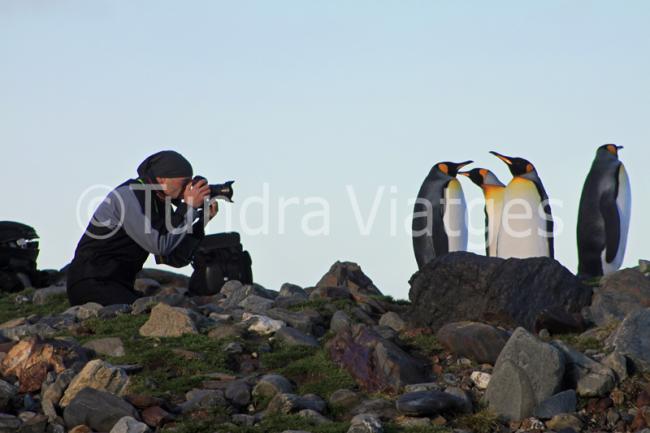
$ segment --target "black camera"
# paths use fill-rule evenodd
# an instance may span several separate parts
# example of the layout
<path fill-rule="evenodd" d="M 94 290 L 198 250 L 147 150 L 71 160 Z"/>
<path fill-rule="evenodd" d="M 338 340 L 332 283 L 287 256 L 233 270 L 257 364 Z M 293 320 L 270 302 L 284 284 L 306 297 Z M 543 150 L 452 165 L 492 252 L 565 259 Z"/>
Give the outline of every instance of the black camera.
<path fill-rule="evenodd" d="M 228 181 L 222 184 L 209 184 L 210 192 L 210 199 L 216 198 L 224 200 L 228 202 L 233 202 L 232 198 L 234 193 L 232 185 L 235 181 Z M 201 176 L 195 176 L 192 181 L 193 185 L 201 180 L 205 180 L 205 178 Z"/>

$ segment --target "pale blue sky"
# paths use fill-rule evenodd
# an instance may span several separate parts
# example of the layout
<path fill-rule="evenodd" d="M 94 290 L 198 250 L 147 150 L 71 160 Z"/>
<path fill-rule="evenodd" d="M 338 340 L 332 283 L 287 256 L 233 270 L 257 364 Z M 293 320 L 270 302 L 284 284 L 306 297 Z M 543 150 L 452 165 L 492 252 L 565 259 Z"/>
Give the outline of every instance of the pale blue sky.
<path fill-rule="evenodd" d="M 416 268 L 409 236 L 402 227 L 412 211 L 408 199 L 414 197 L 430 167 L 439 160 L 472 160 L 495 171 L 504 182 L 510 180 L 505 165 L 487 153 L 490 149 L 533 161 L 551 197 L 565 203 L 553 213 L 564 222 L 565 231 L 556 238 L 557 258 L 573 271 L 576 267 L 575 226 L 579 194 L 597 145 L 612 142 L 625 146 L 621 154 L 630 174 L 633 191 L 633 214 L 626 266 L 650 255 L 647 245 L 650 179 L 646 168 L 650 155 L 650 2 L 558 1 L 531 2 L 513 1 L 231 1 L 136 1 L 0 0 L 0 146 L 5 197 L 0 218 L 32 223 L 42 237 L 40 267 L 59 268 L 70 260 L 82 229 L 76 222 L 76 203 L 82 192 L 95 183 L 113 186 L 134 175 L 138 163 L 153 151 L 170 148 L 180 151 L 212 182 L 236 179 L 236 204 L 230 205 L 236 222 L 243 198 L 262 193 L 264 182 L 269 184 L 271 233 L 242 238 L 253 257 L 256 280 L 274 290 L 284 281 L 313 285 L 336 259 L 357 261 L 385 294 L 406 298 L 409 278 Z M 332 207 L 330 236 L 307 237 L 300 230 L 301 215 L 320 207 L 303 203 L 310 195 L 326 198 Z M 360 234 L 345 186 L 353 185 L 364 217 L 368 215 L 378 188 L 386 187 L 370 236 Z M 286 234 L 277 233 L 278 197 L 298 197 L 303 205 L 287 208 Z M 400 223 L 397 235 L 390 235 L 391 199 Z M 480 190 L 468 182 L 462 182 L 469 200 L 479 197 Z M 212 233 L 223 230 L 225 213 L 209 226 Z M 475 224 L 480 224 L 483 212 L 474 212 Z"/>

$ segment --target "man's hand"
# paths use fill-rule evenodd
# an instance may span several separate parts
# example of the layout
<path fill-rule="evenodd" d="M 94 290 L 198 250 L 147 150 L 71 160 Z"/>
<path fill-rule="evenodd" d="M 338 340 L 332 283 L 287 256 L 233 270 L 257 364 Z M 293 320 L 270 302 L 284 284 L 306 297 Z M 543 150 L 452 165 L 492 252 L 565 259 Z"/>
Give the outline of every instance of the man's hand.
<path fill-rule="evenodd" d="M 190 206 L 196 209 L 202 207 L 205 199 L 209 198 L 210 189 L 207 180 L 203 179 L 193 185 L 191 182 L 187 184 L 183 193 L 183 199 L 186 205 Z"/>

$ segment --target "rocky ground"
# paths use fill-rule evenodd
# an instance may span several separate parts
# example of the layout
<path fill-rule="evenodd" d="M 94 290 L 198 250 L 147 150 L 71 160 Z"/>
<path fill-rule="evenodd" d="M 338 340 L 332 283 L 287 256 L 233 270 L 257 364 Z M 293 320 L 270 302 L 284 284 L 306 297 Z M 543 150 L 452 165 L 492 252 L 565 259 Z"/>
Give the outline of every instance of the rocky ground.
<path fill-rule="evenodd" d="M 432 262 L 411 278 L 410 301 L 397 301 L 383 295 L 357 264 L 336 262 L 314 287 L 304 288 L 285 283 L 278 291 L 231 281 L 216 296 L 188 297 L 186 277 L 154 270 L 143 270 L 135 288 L 144 296 L 132 305 L 103 306 L 92 304 L 68 308 L 63 285 L 2 295 L 0 304 L 0 432 L 51 433 L 64 431 L 130 433 L 153 431 L 222 433 L 307 431 L 315 433 L 442 432 L 642 432 L 650 423 L 650 269 L 647 262 L 585 285 L 551 259 L 503 260 L 456 252 Z"/>

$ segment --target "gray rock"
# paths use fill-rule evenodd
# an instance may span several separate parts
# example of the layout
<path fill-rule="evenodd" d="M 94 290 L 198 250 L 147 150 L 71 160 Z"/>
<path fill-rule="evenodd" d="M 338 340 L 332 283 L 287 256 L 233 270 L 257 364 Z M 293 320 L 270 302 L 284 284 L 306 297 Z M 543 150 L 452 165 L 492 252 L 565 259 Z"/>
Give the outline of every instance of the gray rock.
<path fill-rule="evenodd" d="M 338 333 L 349 329 L 353 323 L 349 316 L 344 312 L 338 309 L 333 315 L 330 322 L 330 330 L 335 333 Z"/>
<path fill-rule="evenodd" d="M 18 393 L 18 388 L 11 384 L 3 380 L 0 380 L 0 412 L 7 411 L 9 404 L 12 400 Z"/>
<path fill-rule="evenodd" d="M 92 350 L 96 353 L 102 355 L 113 357 L 120 357 L 125 355 L 125 351 L 123 343 L 121 339 L 116 337 L 107 337 L 109 338 L 104 338 L 90 341 L 82 346 L 86 348 Z"/>
<path fill-rule="evenodd" d="M 280 320 L 286 323 L 290 326 L 297 329 L 306 334 L 313 334 L 316 326 L 322 322 L 322 318 L 319 313 L 314 310 L 306 310 L 298 312 L 290 311 L 283 308 L 272 308 L 267 311 L 267 316 L 273 319 Z"/>
<path fill-rule="evenodd" d="M 421 391 L 404 394 L 399 397 L 396 404 L 398 412 L 408 416 L 423 417 L 437 415 L 450 412 L 453 413 L 465 411 L 465 401 L 453 395 L 444 392 L 436 391 Z"/>
<path fill-rule="evenodd" d="M 498 357 L 486 394 L 490 409 L 496 414 L 510 420 L 519 420 L 530 416 L 538 405 L 545 400 L 560 391 L 565 370 L 565 362 L 562 353 L 556 348 L 549 344 L 543 342 L 522 328 L 517 328 Z"/>
<path fill-rule="evenodd" d="M 356 392 L 346 389 L 340 389 L 335 391 L 330 395 L 329 400 L 329 405 L 332 407 L 343 407 L 348 408 L 353 407 L 360 402 L 360 396 Z"/>
<path fill-rule="evenodd" d="M 273 293 L 267 290 L 261 286 L 256 284 L 244 285 L 229 287 L 228 290 L 232 289 L 232 292 L 228 293 L 229 292 L 224 293 L 225 285 L 221 293 L 226 294 L 226 299 L 219 301 L 224 308 L 232 308 L 236 307 L 249 296 L 254 295 L 271 300 L 274 298 Z"/>
<path fill-rule="evenodd" d="M 369 277 L 365 275 L 360 266 L 353 262 L 342 262 L 338 261 L 333 264 L 329 270 L 319 281 L 316 285 L 316 288 L 325 287 L 342 287 L 348 289 L 350 293 L 358 297 L 377 296 L 382 296 L 381 291 L 377 288 Z"/>
<path fill-rule="evenodd" d="M 38 305 L 44 305 L 53 297 L 64 295 L 66 294 L 66 285 L 53 285 L 48 287 L 36 290 L 33 295 L 32 300 L 33 304 Z"/>
<path fill-rule="evenodd" d="M 351 295 L 349 290 L 344 287 L 317 287 L 309 294 L 309 300 L 342 300 L 351 299 Z"/>
<path fill-rule="evenodd" d="M 232 403 L 237 406 L 241 407 L 245 407 L 250 403 L 251 399 L 251 390 L 249 385 L 244 381 L 238 380 L 230 383 L 227 387 L 225 391 L 225 397 Z"/>
<path fill-rule="evenodd" d="M 551 420 L 547 421 L 546 426 L 553 430 L 559 431 L 563 431 L 566 429 L 572 429 L 577 432 L 581 431 L 583 427 L 584 423 L 576 416 L 572 414 L 561 414 L 554 416 Z"/>
<path fill-rule="evenodd" d="M 287 345 L 292 346 L 298 346 L 319 347 L 318 341 L 313 337 L 305 334 L 294 328 L 284 327 L 275 332 L 275 337 L 280 341 Z"/>
<path fill-rule="evenodd" d="M 30 416 L 22 420 L 23 422 L 19 430 L 20 433 L 44 433 L 48 423 L 48 419 L 45 415 L 41 414 L 33 414 L 33 412 Z M 19 415 L 19 418 L 26 413 L 24 412 Z"/>
<path fill-rule="evenodd" d="M 622 320 L 631 313 L 642 309 L 648 305 L 647 299 L 650 299 L 650 279 L 636 269 L 630 268 L 613 273 L 602 278 L 600 287 L 594 289 L 594 295 L 592 304 L 590 308 L 590 314 L 591 318 L 597 325 L 602 326 L 607 325 L 609 322 Z"/>
<path fill-rule="evenodd" d="M 140 335 L 147 337 L 178 337 L 187 334 L 198 334 L 198 330 L 193 316 L 188 309 L 177 307 L 172 307 L 163 303 L 159 303 L 152 310 L 148 321 L 139 330 Z"/>
<path fill-rule="evenodd" d="M 458 387 L 452 386 L 446 388 L 444 392 L 458 398 L 459 405 L 457 411 L 461 413 L 470 414 L 473 412 L 473 405 L 471 397 L 468 392 Z"/>
<path fill-rule="evenodd" d="M 253 389 L 252 394 L 256 397 L 262 397 L 269 398 L 274 396 L 277 394 L 293 394 L 294 388 L 290 381 L 281 375 L 273 374 L 267 374 L 260 379 Z"/>
<path fill-rule="evenodd" d="M 255 424 L 256 418 L 255 416 L 244 414 L 234 414 L 231 419 L 232 423 L 239 426 L 247 427 L 251 427 Z"/>
<path fill-rule="evenodd" d="M 118 421 L 113 427 L 109 433 L 147 433 L 151 431 L 149 427 L 144 423 L 137 420 L 129 416 L 125 416 Z"/>
<path fill-rule="evenodd" d="M 58 405 L 66 390 L 78 372 L 72 369 L 66 369 L 56 376 L 56 378 L 53 383 L 43 385 L 41 394 L 42 404 L 48 406 L 48 409 L 51 409 Z M 56 414 L 50 411 L 47 415 L 55 418 Z"/>
<path fill-rule="evenodd" d="M 274 302 L 273 300 L 253 294 L 248 296 L 236 305 L 240 307 L 244 308 L 245 311 L 251 312 L 257 314 L 262 314 L 266 315 L 267 310 L 273 307 Z"/>
<path fill-rule="evenodd" d="M 182 403 L 179 408 L 183 414 L 192 412 L 201 409 L 209 409 L 226 406 L 227 403 L 224 394 L 221 390 L 210 390 L 196 389 L 186 393 L 186 402 Z"/>
<path fill-rule="evenodd" d="M 424 391 L 441 391 L 441 387 L 435 382 L 427 382 L 429 383 L 424 383 L 410 384 L 405 386 L 404 389 L 405 393 L 408 393 Z"/>
<path fill-rule="evenodd" d="M 650 329 L 650 308 L 646 308 L 632 313 L 625 318 L 616 332 L 613 341 L 613 346 L 617 352 L 626 356 L 632 363 L 635 369 L 645 373 L 650 372 L 650 334 L 647 329 Z"/>
<path fill-rule="evenodd" d="M 20 428 L 22 423 L 20 419 L 12 415 L 0 413 L 0 432 L 7 433 L 18 432 Z"/>
<path fill-rule="evenodd" d="M 324 412 L 326 408 L 326 403 L 319 397 L 313 394 L 308 394 L 303 396 L 299 396 L 294 394 L 276 394 L 267 407 L 266 412 L 270 414 L 289 414 L 298 412 L 305 409 L 310 409 L 320 413 Z"/>
<path fill-rule="evenodd" d="M 149 278 L 137 278 L 134 283 L 134 290 L 142 296 L 151 296 L 155 294 L 160 290 L 161 286 L 159 282 L 153 279 Z"/>
<path fill-rule="evenodd" d="M 98 317 L 101 319 L 111 319 L 121 315 L 128 314 L 132 313 L 132 306 L 129 304 L 112 304 L 114 305 L 109 305 L 102 308 L 98 313 Z"/>
<path fill-rule="evenodd" d="M 99 312 L 103 307 L 101 304 L 90 302 L 82 305 L 72 306 L 62 313 L 62 315 L 68 315 L 74 317 L 80 321 L 86 320 L 90 318 L 97 317 Z"/>
<path fill-rule="evenodd" d="M 123 417 L 128 416 L 140 420 L 137 410 L 130 404 L 124 400 L 110 393 L 90 388 L 85 388 L 79 392 L 68 406 L 64 409 L 64 417 L 65 423 L 68 428 L 83 424 L 88 426 L 95 431 L 106 432 L 110 432 L 114 425 Z"/>
<path fill-rule="evenodd" d="M 401 332 L 407 328 L 407 324 L 397 313 L 393 312 L 387 312 L 381 316 L 379 321 L 379 325 L 389 327 L 397 332 Z"/>
<path fill-rule="evenodd" d="M 307 300 L 308 296 L 304 289 L 299 286 L 292 284 L 288 283 L 284 283 L 281 287 L 279 293 L 279 297 L 298 297 Z"/>
<path fill-rule="evenodd" d="M 607 395 L 616 386 L 616 377 L 614 372 L 609 368 L 603 365 L 570 347 L 566 343 L 559 341 L 553 341 L 551 344 L 562 352 L 565 359 L 566 377 L 571 387 L 575 388 L 578 395 L 584 397 L 595 397 Z"/>
<path fill-rule="evenodd" d="M 437 332 L 436 337 L 445 348 L 457 355 L 471 359 L 481 364 L 485 363 L 494 365 L 501 351 L 510 337 L 507 332 L 493 326 L 481 323 L 473 322 L 454 322 L 445 325 Z"/>
<path fill-rule="evenodd" d="M 628 373 L 627 358 L 623 355 L 616 352 L 612 352 L 602 360 L 602 364 L 608 367 L 613 370 L 616 374 L 618 381 L 621 382 L 628 378 Z"/>
<path fill-rule="evenodd" d="M 347 433 L 383 433 L 384 431 L 383 427 L 380 420 L 372 414 L 361 414 L 352 418 L 350 423 L 350 427 Z"/>
<path fill-rule="evenodd" d="M 161 303 L 165 304 L 172 307 L 185 307 L 189 305 L 188 298 L 180 294 L 164 295 L 160 294 L 154 296 L 139 298 L 132 305 L 132 309 L 131 314 L 138 315 L 148 313 L 156 306 Z"/>
<path fill-rule="evenodd" d="M 16 341 L 30 337 L 38 337 L 42 339 L 53 337 L 58 333 L 58 330 L 44 323 L 36 323 L 34 324 L 26 324 L 12 328 L 0 329 L 0 337 Z"/>
<path fill-rule="evenodd" d="M 321 425 L 331 423 L 332 421 L 319 413 L 313 410 L 309 409 L 305 409 L 298 412 L 297 414 L 299 417 L 307 419 L 311 424 L 316 425 Z"/>
<path fill-rule="evenodd" d="M 533 416 L 545 420 L 550 419 L 557 415 L 565 413 L 572 413 L 576 411 L 577 401 L 577 396 L 575 390 L 567 390 L 554 395 L 540 403 L 534 411 Z"/>
<path fill-rule="evenodd" d="M 395 403 L 392 401 L 380 398 L 372 399 L 364 400 L 351 411 L 351 415 L 356 416 L 354 415 L 370 414 L 384 421 L 390 421 L 398 417 L 399 413 L 396 408 Z"/>

